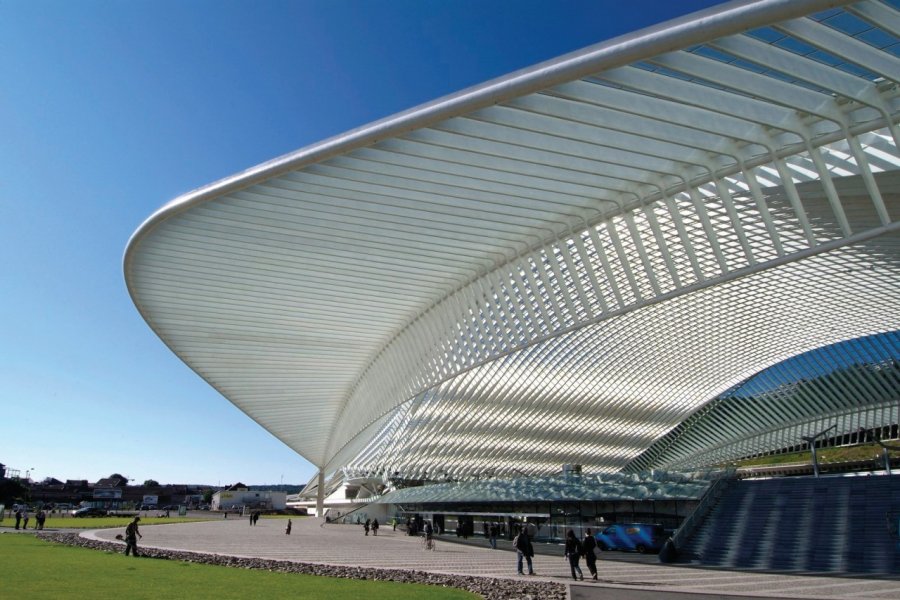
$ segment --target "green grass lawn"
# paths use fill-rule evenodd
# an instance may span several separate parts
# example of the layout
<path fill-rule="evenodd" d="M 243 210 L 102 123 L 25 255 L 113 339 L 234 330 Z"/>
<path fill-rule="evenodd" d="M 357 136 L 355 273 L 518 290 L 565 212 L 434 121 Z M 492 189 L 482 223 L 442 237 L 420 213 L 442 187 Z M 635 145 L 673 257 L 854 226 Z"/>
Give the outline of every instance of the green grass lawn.
<path fill-rule="evenodd" d="M 69 516 L 64 517 L 56 516 L 46 518 L 44 529 L 89 529 L 125 527 L 134 517 L 117 516 L 109 517 L 83 517 L 77 518 Z M 206 520 L 196 518 L 172 516 L 168 518 L 162 517 L 141 517 L 140 526 L 157 524 L 176 523 L 184 523 Z M 6 513 L 0 527 L 15 528 L 15 518 L 10 516 Z M 28 525 L 29 530 L 33 529 L 37 523 L 32 511 Z"/>
<path fill-rule="evenodd" d="M 41 541 L 29 534 L 0 533 L 0 562 L 2 573 L 0 597 L 36 599 L 75 598 L 109 599 L 208 598 L 220 599 L 237 598 L 297 598 L 305 600 L 358 600 L 362 598 L 386 598 L 402 600 L 426 599 L 431 600 L 472 600 L 478 596 L 458 589 L 388 582 L 363 581 L 233 568 L 157 559 L 127 557 L 122 554 L 73 547 Z"/>
<path fill-rule="evenodd" d="M 90 529 L 124 527 L 131 521 L 133 517 L 120 516 L 104 517 L 85 517 L 77 518 L 69 516 L 49 516 L 45 522 L 45 529 Z M 213 513 L 212 518 L 181 517 L 174 515 L 169 517 L 141 516 L 140 526 L 159 524 L 183 523 L 221 519 L 220 515 Z M 6 511 L 3 519 L 0 523 L 0 528 L 15 528 L 15 519 Z M 295 521 L 308 517 L 295 515 L 261 515 L 265 519 L 291 519 Z M 36 526 L 36 520 L 32 511 L 29 522 L 29 531 Z M 248 517 L 232 517 L 245 519 Z"/>

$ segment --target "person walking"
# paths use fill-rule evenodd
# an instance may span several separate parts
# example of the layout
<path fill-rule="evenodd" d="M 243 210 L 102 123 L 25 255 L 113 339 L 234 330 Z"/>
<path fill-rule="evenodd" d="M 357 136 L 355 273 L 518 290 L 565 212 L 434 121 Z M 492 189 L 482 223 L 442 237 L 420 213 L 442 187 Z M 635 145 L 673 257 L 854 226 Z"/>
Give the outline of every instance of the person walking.
<path fill-rule="evenodd" d="M 573 530 L 570 529 L 567 534 L 565 545 L 565 556 L 568 558 L 573 578 L 577 581 L 585 579 L 579 565 L 580 557 L 583 552 L 582 545 L 576 537 Z"/>
<path fill-rule="evenodd" d="M 516 537 L 512 543 L 517 550 L 517 573 L 523 575 L 523 557 L 527 563 L 528 569 L 528 575 L 535 575 L 533 567 L 532 557 L 534 556 L 534 549 L 528 534 L 527 527 L 523 527 L 521 531 Z"/>
<path fill-rule="evenodd" d="M 364 524 L 365 536 L 368 536 L 371 524 L 371 520 L 367 518 Z"/>
<path fill-rule="evenodd" d="M 585 533 L 585 537 L 582 543 L 582 547 L 586 562 L 587 567 L 592 576 L 593 581 L 597 581 L 598 577 L 596 563 L 596 557 L 595 550 L 597 545 L 596 540 L 593 535 L 591 529 L 587 529 Z"/>
<path fill-rule="evenodd" d="M 286 527 L 286 532 L 285 530 L 286 535 L 290 535 L 291 533 L 292 526 L 292 522 L 290 518 L 289 517 Z"/>
<path fill-rule="evenodd" d="M 496 522 L 494 522 L 489 525 L 489 539 L 491 548 L 497 550 L 497 545 L 498 527 Z"/>
<path fill-rule="evenodd" d="M 28 509 L 26 506 L 22 511 L 22 519 L 23 523 L 22 528 L 23 530 L 27 529 L 27 527 L 29 520 L 29 514 Z"/>
<path fill-rule="evenodd" d="M 377 536 L 379 527 L 379 522 L 377 518 L 372 521 L 372 525 L 371 525 L 374 537 L 375 536 Z"/>
<path fill-rule="evenodd" d="M 22 517 L 22 513 L 21 509 L 16 509 L 15 514 L 15 529 L 18 530 L 20 529 L 21 521 Z"/>
<path fill-rule="evenodd" d="M 126 527 L 125 534 L 126 547 L 125 552 L 125 556 L 129 555 L 129 551 L 135 557 L 139 556 L 137 548 L 137 538 L 142 536 L 139 531 L 139 525 L 140 517 L 135 517 L 131 523 Z"/>
<path fill-rule="evenodd" d="M 435 550 L 433 535 L 434 530 L 430 521 L 426 521 L 424 524 L 425 548 L 428 550 Z"/>

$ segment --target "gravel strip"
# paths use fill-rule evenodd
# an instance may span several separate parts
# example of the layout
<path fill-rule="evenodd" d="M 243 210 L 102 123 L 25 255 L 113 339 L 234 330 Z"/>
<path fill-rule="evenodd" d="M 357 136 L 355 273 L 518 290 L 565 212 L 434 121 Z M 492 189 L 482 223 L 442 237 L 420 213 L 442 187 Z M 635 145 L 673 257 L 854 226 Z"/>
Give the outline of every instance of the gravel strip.
<path fill-rule="evenodd" d="M 439 574 L 412 570 L 362 568 L 254 558 L 244 558 L 231 556 L 149 548 L 141 548 L 140 553 L 145 557 L 250 569 L 259 569 L 277 572 L 284 572 L 362 580 L 372 580 L 422 584 L 463 589 L 477 594 L 486 600 L 567 600 L 567 586 L 551 582 Z M 35 536 L 44 540 L 68 545 L 113 552 L 122 552 L 122 544 L 86 539 L 76 533 L 38 532 Z"/>

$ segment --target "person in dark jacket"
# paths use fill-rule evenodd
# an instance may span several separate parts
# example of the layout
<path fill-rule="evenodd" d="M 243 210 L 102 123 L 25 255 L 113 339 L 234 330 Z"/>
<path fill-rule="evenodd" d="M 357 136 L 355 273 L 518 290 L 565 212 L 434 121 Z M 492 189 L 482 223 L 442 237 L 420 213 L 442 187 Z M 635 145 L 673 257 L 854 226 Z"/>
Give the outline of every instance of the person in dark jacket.
<path fill-rule="evenodd" d="M 528 534 L 527 526 L 515 537 L 514 544 L 517 550 L 517 571 L 519 575 L 523 574 L 523 556 L 527 562 L 529 575 L 535 575 L 533 567 L 532 557 L 534 556 L 534 549 Z"/>
<path fill-rule="evenodd" d="M 125 534 L 126 547 L 125 552 L 126 557 L 130 551 L 132 555 L 136 557 L 139 556 L 137 549 L 137 538 L 142 536 L 140 533 L 138 524 L 140 520 L 140 517 L 135 517 L 131 523 L 126 527 Z"/>
<path fill-rule="evenodd" d="M 577 581 L 583 579 L 583 574 L 579 565 L 580 557 L 583 551 L 581 544 L 575 535 L 573 530 L 569 530 L 565 542 L 565 556 L 568 558 L 573 578 Z"/>
<path fill-rule="evenodd" d="M 582 543 L 582 547 L 588 569 L 595 581 L 598 579 L 596 563 L 596 558 L 595 549 L 597 544 L 590 528 L 585 531 L 585 537 Z"/>

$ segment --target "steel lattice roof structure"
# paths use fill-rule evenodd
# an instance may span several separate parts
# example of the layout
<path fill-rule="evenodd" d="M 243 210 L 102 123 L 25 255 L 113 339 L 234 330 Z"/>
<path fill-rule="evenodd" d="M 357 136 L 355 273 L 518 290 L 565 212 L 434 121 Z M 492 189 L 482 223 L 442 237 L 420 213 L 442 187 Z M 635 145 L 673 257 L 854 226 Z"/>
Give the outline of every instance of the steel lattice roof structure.
<path fill-rule="evenodd" d="M 130 239 L 123 264 L 129 292 L 142 316 L 170 349 L 231 402 L 322 471 L 398 473 L 407 477 L 553 473 L 565 462 L 596 472 L 693 465 L 795 443 L 798 433 L 840 416 L 843 428 L 897 422 L 900 307 L 900 10 L 882 1 L 763 0 L 734 2 L 584 49 L 405 112 L 282 157 L 175 199 L 150 217 Z M 883 361 L 793 397 L 781 387 L 746 402 L 721 400 L 731 389 L 794 357 L 862 338 L 879 340 Z"/>

